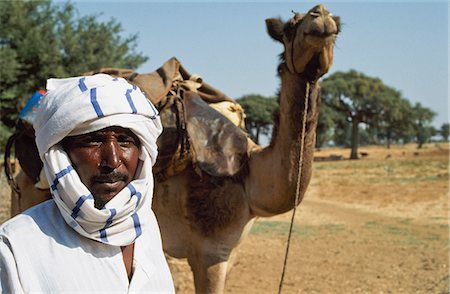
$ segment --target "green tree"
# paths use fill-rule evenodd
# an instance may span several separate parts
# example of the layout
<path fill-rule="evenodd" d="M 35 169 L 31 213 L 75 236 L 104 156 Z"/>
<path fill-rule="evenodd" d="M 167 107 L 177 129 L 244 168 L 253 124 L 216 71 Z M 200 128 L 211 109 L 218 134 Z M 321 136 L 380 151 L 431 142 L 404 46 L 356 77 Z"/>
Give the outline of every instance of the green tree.
<path fill-rule="evenodd" d="M 122 26 L 114 20 L 106 22 L 99 22 L 97 16 L 79 16 L 73 4 L 54 4 L 48 0 L 43 1 L 0 1 L 0 94 L 0 120 L 5 126 L 10 128 L 14 126 L 18 112 L 33 92 L 44 87 L 46 79 L 50 77 L 65 77 L 79 75 L 85 72 L 103 67 L 121 67 L 135 69 L 148 58 L 135 51 L 137 44 L 137 35 L 122 37 Z"/>
<path fill-rule="evenodd" d="M 319 148 L 323 146 L 328 141 L 332 139 L 334 122 L 333 121 L 333 109 L 332 109 L 326 105 L 321 105 L 317 127 L 316 134 L 316 147 Z"/>
<path fill-rule="evenodd" d="M 449 123 L 445 123 L 441 125 L 439 132 L 442 137 L 444 142 L 448 142 L 449 141 L 448 139 L 450 135 L 450 125 Z"/>
<path fill-rule="evenodd" d="M 431 125 L 431 123 L 436 114 L 428 108 L 422 106 L 421 103 L 416 103 L 413 108 L 413 115 L 412 117 L 414 121 L 414 127 L 416 139 L 418 145 L 417 147 L 418 149 L 422 148 L 424 143 L 428 142 L 431 137 L 436 134 L 436 130 Z"/>
<path fill-rule="evenodd" d="M 317 128 L 316 143 L 316 147 L 319 148 L 323 146 L 329 141 L 334 141 L 336 145 L 336 137 L 338 137 L 342 134 L 336 133 L 336 131 L 341 129 L 342 124 L 346 124 L 345 118 L 341 113 L 336 111 L 332 108 L 325 104 L 322 104 L 320 108 L 319 120 L 318 121 Z M 348 145 L 347 143 L 343 145 Z M 339 142 L 342 143 L 342 141 Z"/>
<path fill-rule="evenodd" d="M 398 115 L 397 120 L 392 123 L 392 137 L 393 141 L 397 142 L 406 143 L 411 142 L 414 137 L 414 120 L 412 119 L 413 109 L 411 103 L 407 100 L 403 99 L 399 102 L 398 106 L 399 117 Z"/>
<path fill-rule="evenodd" d="M 347 120 L 351 125 L 351 150 L 350 159 L 357 159 L 358 155 L 357 151 L 359 142 L 359 125 L 362 123 L 371 124 L 377 116 L 383 113 L 383 105 L 388 96 L 386 91 L 386 87 L 380 79 L 367 76 L 354 70 L 346 72 L 337 72 L 322 81 L 322 96 L 325 103 L 330 107 L 344 114 Z"/>
<path fill-rule="evenodd" d="M 246 95 L 241 97 L 237 101 L 243 108 L 245 112 L 246 116 L 246 127 L 254 141 L 259 144 L 260 134 L 269 135 L 270 127 L 274 124 L 273 115 L 277 108 L 278 110 L 278 103 L 275 97 L 265 97 L 260 95 L 252 94 L 250 95 Z"/>
<path fill-rule="evenodd" d="M 384 94 L 386 95 L 386 99 L 383 100 L 383 108 L 382 115 L 378 116 L 376 121 L 377 127 L 380 131 L 379 135 L 386 143 L 388 149 L 394 141 L 397 142 L 407 137 L 411 137 L 413 134 L 413 127 L 414 123 L 411 118 L 413 114 L 413 109 L 409 101 L 403 98 L 400 92 L 395 89 L 386 86 Z"/>

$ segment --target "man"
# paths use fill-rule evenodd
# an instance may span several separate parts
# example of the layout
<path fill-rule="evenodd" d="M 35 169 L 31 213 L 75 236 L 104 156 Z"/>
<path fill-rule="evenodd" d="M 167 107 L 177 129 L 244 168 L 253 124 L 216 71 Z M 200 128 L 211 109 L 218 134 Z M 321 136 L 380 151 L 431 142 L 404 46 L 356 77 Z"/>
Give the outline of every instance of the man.
<path fill-rule="evenodd" d="M 97 292 L 118 293 L 137 292 L 174 293 L 174 288 L 170 273 L 163 253 L 159 228 L 151 206 L 153 191 L 152 167 L 156 160 L 157 154 L 156 140 L 163 129 L 156 110 L 139 89 L 122 79 L 101 74 L 93 76 L 47 80 L 47 94 L 42 98 L 34 123 L 37 145 L 53 198 L 28 210 L 0 226 L 0 283 L 2 292 L 8 293 L 39 292 L 43 293 L 82 292 Z"/>

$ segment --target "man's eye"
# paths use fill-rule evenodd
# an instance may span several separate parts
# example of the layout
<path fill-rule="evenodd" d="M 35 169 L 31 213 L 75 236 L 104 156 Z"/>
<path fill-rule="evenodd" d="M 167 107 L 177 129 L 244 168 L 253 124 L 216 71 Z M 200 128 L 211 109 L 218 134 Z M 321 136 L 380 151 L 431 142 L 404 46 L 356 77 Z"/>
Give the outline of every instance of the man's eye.
<path fill-rule="evenodd" d="M 118 143 L 121 144 L 125 145 L 128 144 L 132 144 L 136 145 L 136 141 L 132 137 L 128 136 L 120 136 L 118 139 Z"/>
<path fill-rule="evenodd" d="M 80 140 L 79 144 L 82 146 L 96 146 L 101 145 L 103 141 L 99 138 L 91 137 L 87 137 Z"/>
<path fill-rule="evenodd" d="M 102 142 L 100 141 L 89 141 L 84 144 L 87 146 L 97 146 L 102 144 Z"/>
<path fill-rule="evenodd" d="M 102 142 L 92 141 L 81 141 L 83 142 L 78 142 L 78 144 L 75 144 L 79 147 L 88 147 L 99 146 L 103 143 Z"/>

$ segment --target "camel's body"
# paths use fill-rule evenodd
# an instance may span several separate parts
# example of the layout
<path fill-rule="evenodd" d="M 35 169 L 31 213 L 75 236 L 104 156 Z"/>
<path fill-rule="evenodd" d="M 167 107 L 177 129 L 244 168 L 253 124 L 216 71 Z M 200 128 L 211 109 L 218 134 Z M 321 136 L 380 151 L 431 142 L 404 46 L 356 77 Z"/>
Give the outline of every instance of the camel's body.
<path fill-rule="evenodd" d="M 159 222 L 165 251 L 171 256 L 178 258 L 187 258 L 194 274 L 196 293 L 223 293 L 226 274 L 231 253 L 248 232 L 256 217 L 272 216 L 288 211 L 294 207 L 297 184 L 299 158 L 303 155 L 300 186 L 300 199 L 303 197 L 311 176 L 311 169 L 320 101 L 320 91 L 317 82 L 320 77 L 327 72 L 331 65 L 335 37 L 339 31 L 339 19 L 333 16 L 320 4 L 304 15 L 297 14 L 286 25 L 275 19 L 267 20 L 269 34 L 285 46 L 283 60 L 279 67 L 279 74 L 281 79 L 280 100 L 280 114 L 270 146 L 263 149 L 256 146 L 253 142 L 249 142 L 249 151 L 248 172 L 238 180 L 207 177 L 202 179 L 189 167 L 181 173 L 156 184 L 153 207 Z M 309 96 L 309 105 L 306 122 L 304 153 L 300 153 L 305 96 Z M 308 86 L 310 93 L 305 93 Z M 23 200 L 29 196 L 22 195 Z"/>

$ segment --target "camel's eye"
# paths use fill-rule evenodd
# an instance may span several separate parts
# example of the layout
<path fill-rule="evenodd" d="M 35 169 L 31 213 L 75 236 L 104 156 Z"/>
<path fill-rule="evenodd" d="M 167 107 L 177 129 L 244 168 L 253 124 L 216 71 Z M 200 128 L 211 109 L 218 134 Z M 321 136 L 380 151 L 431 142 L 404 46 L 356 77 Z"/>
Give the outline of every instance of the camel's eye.
<path fill-rule="evenodd" d="M 283 32 L 284 35 L 290 43 L 292 40 L 295 36 L 297 25 L 299 23 L 295 23 L 292 18 L 291 20 L 286 23 L 284 27 Z"/>

